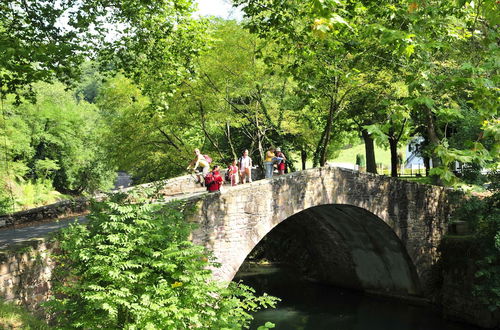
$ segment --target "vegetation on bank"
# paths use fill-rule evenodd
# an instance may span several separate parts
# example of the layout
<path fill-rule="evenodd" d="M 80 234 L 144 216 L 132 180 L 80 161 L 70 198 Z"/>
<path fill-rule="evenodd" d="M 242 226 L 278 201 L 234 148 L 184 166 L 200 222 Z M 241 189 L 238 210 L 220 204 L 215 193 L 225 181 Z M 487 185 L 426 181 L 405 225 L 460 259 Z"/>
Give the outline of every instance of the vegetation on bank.
<path fill-rule="evenodd" d="M 109 201 L 94 203 L 87 225 L 73 225 L 63 230 L 59 238 L 61 250 L 56 256 L 59 266 L 56 270 L 53 297 L 46 305 L 55 316 L 54 320 L 59 327 L 94 329 L 98 328 L 119 329 L 187 329 L 191 328 L 214 329 L 230 329 L 247 328 L 252 318 L 250 313 L 262 308 L 275 306 L 277 299 L 267 295 L 255 296 L 253 289 L 239 283 L 232 282 L 228 285 L 212 280 L 212 269 L 219 266 L 207 250 L 187 240 L 192 227 L 184 218 L 191 212 L 184 205 L 176 204 L 160 205 L 147 200 L 135 200 L 131 196 L 113 195 Z"/>
<path fill-rule="evenodd" d="M 481 198 L 470 195 L 453 214 L 452 221 L 462 221 L 467 224 L 470 234 L 464 237 L 448 237 L 443 243 L 449 246 L 443 261 L 447 264 L 447 269 L 467 269 L 469 262 L 473 261 L 475 271 L 473 285 L 473 293 L 477 300 L 493 311 L 500 309 L 500 172 L 489 175 L 490 181 L 488 187 L 490 194 L 486 197 Z"/>
<path fill-rule="evenodd" d="M 30 313 L 26 311 L 21 307 L 4 301 L 0 298 L 0 329 L 10 330 L 11 329 L 36 330 L 42 330 L 49 329 L 49 327 L 44 321 L 37 318 Z"/>
<path fill-rule="evenodd" d="M 60 83 L 36 83 L 33 87 L 33 91 L 37 97 L 36 102 L 16 105 L 14 97 L 9 96 L 2 103 L 3 116 L 0 120 L 0 145 L 2 150 L 0 160 L 0 213 L 18 211 L 56 201 L 70 195 L 79 195 L 83 193 L 91 193 L 110 186 L 114 178 L 113 168 L 109 163 L 99 142 L 103 129 L 102 117 L 97 107 L 83 100 L 78 100 L 74 92 L 65 90 L 65 86 Z"/>

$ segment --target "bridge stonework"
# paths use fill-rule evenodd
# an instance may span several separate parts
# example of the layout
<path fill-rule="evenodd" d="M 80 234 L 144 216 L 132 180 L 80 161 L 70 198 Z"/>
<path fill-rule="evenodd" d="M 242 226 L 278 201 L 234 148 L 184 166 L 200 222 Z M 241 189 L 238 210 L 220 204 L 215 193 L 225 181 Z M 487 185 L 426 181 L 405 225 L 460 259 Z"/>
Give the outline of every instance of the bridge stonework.
<path fill-rule="evenodd" d="M 424 292 L 429 285 L 431 268 L 438 258 L 437 246 L 445 232 L 447 217 L 450 210 L 449 191 L 441 187 L 419 184 L 407 181 L 332 167 L 324 167 L 294 173 L 231 188 L 221 193 L 208 194 L 191 198 L 198 204 L 198 211 L 189 219 L 199 224 L 192 234 L 192 242 L 205 246 L 211 250 L 222 266 L 214 271 L 216 278 L 228 281 L 232 279 L 247 256 L 263 237 L 279 224 L 289 218 L 303 211 L 323 205 L 347 205 L 368 211 L 385 222 L 395 233 L 406 250 L 413 264 Z M 361 226 L 358 231 L 372 231 L 371 227 Z M 418 293 L 419 289 L 409 289 L 408 294 Z M 304 220 L 304 229 L 311 224 Z"/>

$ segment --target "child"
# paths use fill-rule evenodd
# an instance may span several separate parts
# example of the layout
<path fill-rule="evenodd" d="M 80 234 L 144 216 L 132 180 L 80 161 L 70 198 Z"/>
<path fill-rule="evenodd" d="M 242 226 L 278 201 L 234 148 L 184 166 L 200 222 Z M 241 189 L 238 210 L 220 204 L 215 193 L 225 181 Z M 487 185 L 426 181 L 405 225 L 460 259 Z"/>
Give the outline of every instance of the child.
<path fill-rule="evenodd" d="M 230 183 L 231 181 L 231 186 L 236 186 L 237 184 L 238 169 L 237 162 L 236 160 L 232 160 L 234 161 L 229 166 L 227 172 L 228 170 L 228 175 Z"/>

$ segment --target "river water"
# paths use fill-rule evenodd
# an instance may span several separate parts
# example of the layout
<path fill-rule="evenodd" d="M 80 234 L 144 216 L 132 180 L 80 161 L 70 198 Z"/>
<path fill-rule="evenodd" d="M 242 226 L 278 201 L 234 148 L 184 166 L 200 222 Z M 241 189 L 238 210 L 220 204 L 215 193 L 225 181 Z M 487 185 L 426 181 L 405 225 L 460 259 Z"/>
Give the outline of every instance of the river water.
<path fill-rule="evenodd" d="M 253 287 L 260 295 L 264 292 L 280 298 L 277 308 L 259 311 L 255 314 L 251 329 L 255 329 L 269 320 L 276 325 L 275 329 L 329 330 L 477 330 L 478 328 L 445 320 L 436 312 L 426 307 L 412 305 L 391 299 L 368 295 L 355 291 L 313 283 L 302 279 L 297 271 L 281 265 L 251 265 L 245 264 L 237 275 L 235 279 Z"/>

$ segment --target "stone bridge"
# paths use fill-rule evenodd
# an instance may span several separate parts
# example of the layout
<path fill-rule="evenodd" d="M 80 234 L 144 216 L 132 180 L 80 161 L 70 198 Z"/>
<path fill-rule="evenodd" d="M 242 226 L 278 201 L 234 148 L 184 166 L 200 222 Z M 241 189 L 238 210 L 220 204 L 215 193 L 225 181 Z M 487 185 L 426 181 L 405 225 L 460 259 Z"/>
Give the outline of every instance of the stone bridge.
<path fill-rule="evenodd" d="M 260 250 L 283 261 L 295 263 L 308 277 L 326 283 L 366 290 L 402 295 L 425 295 L 430 292 L 431 267 L 438 259 L 437 247 L 446 229 L 446 221 L 450 210 L 449 191 L 443 188 L 332 167 L 323 167 L 289 174 L 234 187 L 225 187 L 221 193 L 207 193 L 188 176 L 171 179 L 159 183 L 166 200 L 178 199 L 198 205 L 197 211 L 187 220 L 198 223 L 191 237 L 193 242 L 208 247 L 222 266 L 214 270 L 215 278 L 227 281 L 232 279 L 248 255 Z M 18 242 L 19 248 L 0 248 L 0 295 L 6 299 L 31 304 L 47 298 L 50 293 L 50 281 L 53 265 L 49 252 L 52 247 L 36 234 L 36 226 L 19 229 L 34 235 L 24 240 L 34 249 L 24 253 L 24 245 Z M 72 204 L 63 203 L 0 217 L 0 225 L 4 225 L 3 234 L 14 235 L 13 226 L 29 224 L 40 219 L 63 216 L 69 212 L 83 214 L 86 209 L 87 201 Z"/>
<path fill-rule="evenodd" d="M 192 234 L 192 241 L 212 250 L 221 267 L 215 270 L 216 277 L 227 281 L 232 279 L 246 258 L 264 237 L 281 241 L 283 257 L 289 261 L 294 261 L 306 271 L 309 276 L 323 282 L 366 290 L 381 291 L 405 295 L 423 294 L 430 289 L 431 267 L 438 258 L 437 247 L 446 229 L 446 223 L 449 212 L 449 190 L 436 186 L 424 185 L 392 178 L 330 167 L 322 167 L 299 172 L 226 189 L 222 193 L 194 195 L 185 199 L 198 204 L 197 210 L 190 220 L 199 224 Z"/>

